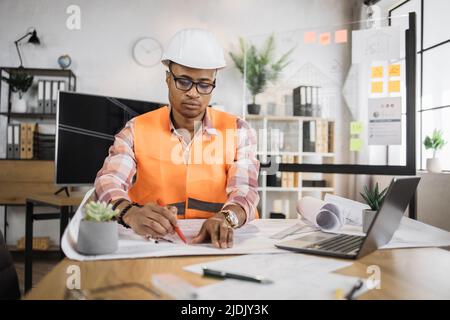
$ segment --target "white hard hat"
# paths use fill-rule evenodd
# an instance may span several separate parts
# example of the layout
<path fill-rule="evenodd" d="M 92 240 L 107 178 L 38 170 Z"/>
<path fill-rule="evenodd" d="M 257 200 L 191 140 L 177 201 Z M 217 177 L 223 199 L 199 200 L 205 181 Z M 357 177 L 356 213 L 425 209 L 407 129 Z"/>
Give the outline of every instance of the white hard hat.
<path fill-rule="evenodd" d="M 165 65 L 168 66 L 171 61 L 187 67 L 202 69 L 217 69 L 224 68 L 226 65 L 222 47 L 221 47 L 212 33 L 208 31 L 200 29 L 184 29 L 177 32 L 172 38 L 162 56 L 161 62 Z"/>

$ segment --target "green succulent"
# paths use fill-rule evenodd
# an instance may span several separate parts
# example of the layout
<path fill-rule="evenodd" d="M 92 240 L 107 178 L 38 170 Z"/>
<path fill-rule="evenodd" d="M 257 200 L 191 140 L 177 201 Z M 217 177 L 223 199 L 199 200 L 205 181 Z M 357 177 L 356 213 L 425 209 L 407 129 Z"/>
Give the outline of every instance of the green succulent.
<path fill-rule="evenodd" d="M 360 194 L 371 208 L 373 210 L 378 211 L 385 197 L 387 190 L 387 188 L 386 188 L 380 192 L 379 191 L 379 187 L 377 182 L 373 190 L 369 190 L 366 185 L 364 188 L 364 193 L 365 194 L 361 193 Z"/>
<path fill-rule="evenodd" d="M 274 57 L 275 47 L 274 38 L 272 34 L 266 41 L 263 47 L 260 51 L 253 45 L 248 45 L 245 40 L 241 38 L 239 39 L 241 52 L 237 54 L 233 53 L 229 53 L 234 63 L 242 75 L 246 74 L 246 84 L 253 98 L 253 104 L 255 104 L 256 95 L 264 91 L 268 82 L 274 82 L 278 79 L 281 71 L 291 62 L 287 60 L 295 48 L 291 49 L 275 61 Z M 245 65 L 244 62 L 244 56 L 245 58 Z"/>
<path fill-rule="evenodd" d="M 5 77 L 1 78 L 10 85 L 12 93 L 13 92 L 18 92 L 19 94 L 20 99 L 21 99 L 24 93 L 28 91 L 28 90 L 31 86 L 33 82 L 34 77 L 29 75 L 25 72 L 20 71 L 15 73 L 11 73 L 9 78 Z"/>
<path fill-rule="evenodd" d="M 118 210 L 112 210 L 112 204 L 108 204 L 105 202 L 91 201 L 85 205 L 85 209 L 86 215 L 84 219 L 88 221 L 92 221 L 103 222 L 110 221 L 119 214 Z"/>
<path fill-rule="evenodd" d="M 434 129 L 434 130 L 431 136 L 426 136 L 424 142 L 423 141 L 426 150 L 431 149 L 433 150 L 433 157 L 435 157 L 438 150 L 442 149 L 446 142 L 443 138 L 443 134 L 441 130 Z"/>

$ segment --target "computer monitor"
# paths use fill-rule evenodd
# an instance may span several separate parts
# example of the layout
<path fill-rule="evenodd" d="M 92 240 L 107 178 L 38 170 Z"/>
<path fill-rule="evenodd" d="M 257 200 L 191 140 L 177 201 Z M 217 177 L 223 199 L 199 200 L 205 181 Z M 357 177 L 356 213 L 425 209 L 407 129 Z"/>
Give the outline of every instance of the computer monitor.
<path fill-rule="evenodd" d="M 126 122 L 136 116 L 159 108 L 165 104 L 161 103 L 150 102 L 71 92 L 60 92 L 57 111 L 56 146 L 55 150 L 56 184 L 62 186 L 90 185 L 94 183 L 96 175 L 108 154 L 108 150 L 114 141 L 114 136 L 125 126 Z"/>

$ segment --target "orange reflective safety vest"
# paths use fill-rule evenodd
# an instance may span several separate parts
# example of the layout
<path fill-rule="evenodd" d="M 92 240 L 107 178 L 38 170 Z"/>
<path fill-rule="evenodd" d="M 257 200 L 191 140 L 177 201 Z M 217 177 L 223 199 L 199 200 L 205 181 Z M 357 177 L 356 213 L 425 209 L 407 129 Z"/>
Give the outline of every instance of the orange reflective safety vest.
<path fill-rule="evenodd" d="M 197 131 L 189 147 L 189 160 L 185 160 L 181 141 L 170 132 L 170 120 L 169 108 L 165 106 L 156 110 L 146 113 L 135 118 L 134 135 L 134 151 L 137 164 L 136 180 L 128 192 L 131 200 L 142 205 L 151 202 L 157 203 L 158 200 L 167 205 L 177 206 L 178 212 L 178 218 L 209 218 L 215 213 L 221 210 L 227 198 L 226 190 L 227 176 L 228 169 L 235 159 L 237 150 L 237 138 L 236 117 L 232 115 L 208 107 L 207 113 L 217 133 L 213 135 L 203 134 L 202 129 Z"/>

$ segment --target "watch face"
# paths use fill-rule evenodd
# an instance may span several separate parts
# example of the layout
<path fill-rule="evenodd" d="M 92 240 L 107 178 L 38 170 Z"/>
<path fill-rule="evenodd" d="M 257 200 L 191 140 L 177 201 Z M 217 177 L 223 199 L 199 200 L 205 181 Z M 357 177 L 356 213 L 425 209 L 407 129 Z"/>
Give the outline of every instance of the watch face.
<path fill-rule="evenodd" d="M 236 213 L 232 211 L 229 211 L 229 215 L 228 215 L 230 219 L 231 223 L 233 227 L 238 226 L 239 223 Z"/>

